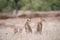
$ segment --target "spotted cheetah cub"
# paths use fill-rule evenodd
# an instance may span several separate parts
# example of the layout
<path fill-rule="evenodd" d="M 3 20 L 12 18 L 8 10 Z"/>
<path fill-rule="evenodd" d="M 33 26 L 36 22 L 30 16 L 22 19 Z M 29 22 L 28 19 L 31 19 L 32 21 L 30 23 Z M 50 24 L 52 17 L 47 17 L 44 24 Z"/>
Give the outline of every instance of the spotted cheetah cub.
<path fill-rule="evenodd" d="M 15 34 L 19 32 L 20 34 L 22 31 L 22 29 L 18 27 L 16 27 L 15 26 L 14 31 Z"/>
<path fill-rule="evenodd" d="M 37 24 L 37 28 L 36 29 L 37 33 L 40 33 L 41 35 L 42 29 L 42 22 L 45 20 L 41 18 L 40 19 L 40 20 Z"/>
<path fill-rule="evenodd" d="M 28 18 L 25 24 L 25 28 L 26 32 L 31 32 L 32 34 L 32 30 L 29 24 L 29 22 L 32 20 Z"/>

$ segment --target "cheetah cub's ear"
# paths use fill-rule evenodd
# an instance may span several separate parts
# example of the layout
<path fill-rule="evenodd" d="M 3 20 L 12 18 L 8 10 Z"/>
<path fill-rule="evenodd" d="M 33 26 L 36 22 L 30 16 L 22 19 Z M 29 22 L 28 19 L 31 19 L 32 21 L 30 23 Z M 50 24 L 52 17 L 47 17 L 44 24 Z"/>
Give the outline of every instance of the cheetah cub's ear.
<path fill-rule="evenodd" d="M 26 32 L 32 32 L 32 30 L 29 24 L 29 23 L 31 20 L 32 19 L 27 19 L 26 23 L 25 24 L 25 28 Z"/>

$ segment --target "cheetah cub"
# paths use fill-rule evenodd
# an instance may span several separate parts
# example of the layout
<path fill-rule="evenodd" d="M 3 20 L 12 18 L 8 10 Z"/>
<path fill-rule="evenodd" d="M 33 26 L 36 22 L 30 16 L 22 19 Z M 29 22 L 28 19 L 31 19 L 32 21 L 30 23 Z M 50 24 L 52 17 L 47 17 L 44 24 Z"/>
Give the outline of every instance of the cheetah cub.
<path fill-rule="evenodd" d="M 37 24 L 36 32 L 41 34 L 42 32 L 42 22 L 45 20 L 41 18 L 39 22 Z"/>
<path fill-rule="evenodd" d="M 26 32 L 31 32 L 32 34 L 32 30 L 29 24 L 29 22 L 32 20 L 28 18 L 25 24 L 25 28 Z"/>

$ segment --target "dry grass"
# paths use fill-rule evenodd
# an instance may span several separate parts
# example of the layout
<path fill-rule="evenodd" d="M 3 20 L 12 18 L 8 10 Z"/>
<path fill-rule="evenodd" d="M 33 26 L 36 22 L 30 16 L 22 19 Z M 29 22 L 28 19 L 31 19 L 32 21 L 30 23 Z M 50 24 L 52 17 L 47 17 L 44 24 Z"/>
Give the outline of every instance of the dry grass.
<path fill-rule="evenodd" d="M 42 33 L 40 34 L 41 33 L 36 33 L 36 29 L 38 21 L 40 21 L 40 18 L 32 18 L 30 24 L 32 31 L 32 33 L 26 33 L 25 26 L 24 26 L 26 22 L 26 18 L 16 18 L 12 19 L 0 20 L 1 23 L 0 24 L 5 22 L 6 26 L 2 24 L 4 26 L 0 26 L 0 39 L 3 40 L 60 40 L 60 20 L 59 22 L 60 18 L 52 17 L 53 18 L 49 17 L 48 17 L 46 18 L 42 18 L 46 21 L 41 22 L 43 23 L 42 26 Z M 15 26 L 10 26 L 10 25 L 14 25 Z M 22 29 L 21 31 L 18 30 Z M 6 28 L 5 29 L 5 27 L 6 27 Z M 17 27 L 17 28 L 16 29 L 16 27 Z M 21 29 L 19 29 L 19 28 L 20 28 Z"/>
<path fill-rule="evenodd" d="M 25 18 L 23 17 L 24 15 L 23 16 L 18 16 L 18 18 L 15 17 L 15 18 L 14 17 L 11 19 L 11 17 L 8 17 L 8 19 L 6 19 L 7 17 L 6 17 L 4 15 L 5 19 L 1 17 L 2 19 L 0 19 L 0 40 L 60 40 L 60 14 L 58 13 L 58 14 L 54 14 L 54 15 L 53 14 L 44 14 L 44 15 L 42 14 L 38 17 L 38 13 L 36 17 L 36 14 L 33 15 L 33 16 L 30 15 L 28 18 L 31 18 L 31 21 L 29 23 L 26 23 L 27 21 L 26 20 L 27 20 L 27 17 L 26 17 Z M 25 23 L 26 25 L 30 25 L 30 28 L 31 28 L 30 30 L 32 30 L 32 33 L 28 33 L 28 32 L 26 32 L 26 30 L 25 30 Z M 42 17 L 45 20 L 41 22 L 41 19 L 40 18 Z M 40 33 L 36 33 L 36 31 L 39 31 L 40 30 L 41 31 L 41 34 Z M 43 24 L 40 24 L 40 22 Z M 37 27 L 37 25 L 39 26 Z M 44 16 L 44 15 L 46 15 Z M 29 28 L 28 29 L 29 30 Z M 30 16 L 31 16 L 31 17 Z M 27 26 L 28 27 L 28 26 Z M 39 30 L 38 30 L 39 29 Z M 42 31 L 41 30 L 42 30 Z"/>

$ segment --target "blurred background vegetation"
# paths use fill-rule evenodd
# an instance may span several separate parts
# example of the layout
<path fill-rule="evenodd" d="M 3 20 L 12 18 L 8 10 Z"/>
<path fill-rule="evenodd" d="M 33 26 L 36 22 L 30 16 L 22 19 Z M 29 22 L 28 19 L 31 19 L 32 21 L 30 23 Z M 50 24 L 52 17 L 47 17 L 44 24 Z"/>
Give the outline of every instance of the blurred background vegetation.
<path fill-rule="evenodd" d="M 18 4 L 17 2 L 18 6 L 17 4 L 18 10 L 28 10 L 41 11 L 47 11 L 56 10 L 60 10 L 60 0 L 18 0 Z M 0 0 L 0 12 L 8 12 L 12 11 L 16 9 L 16 5 L 15 0 Z"/>

